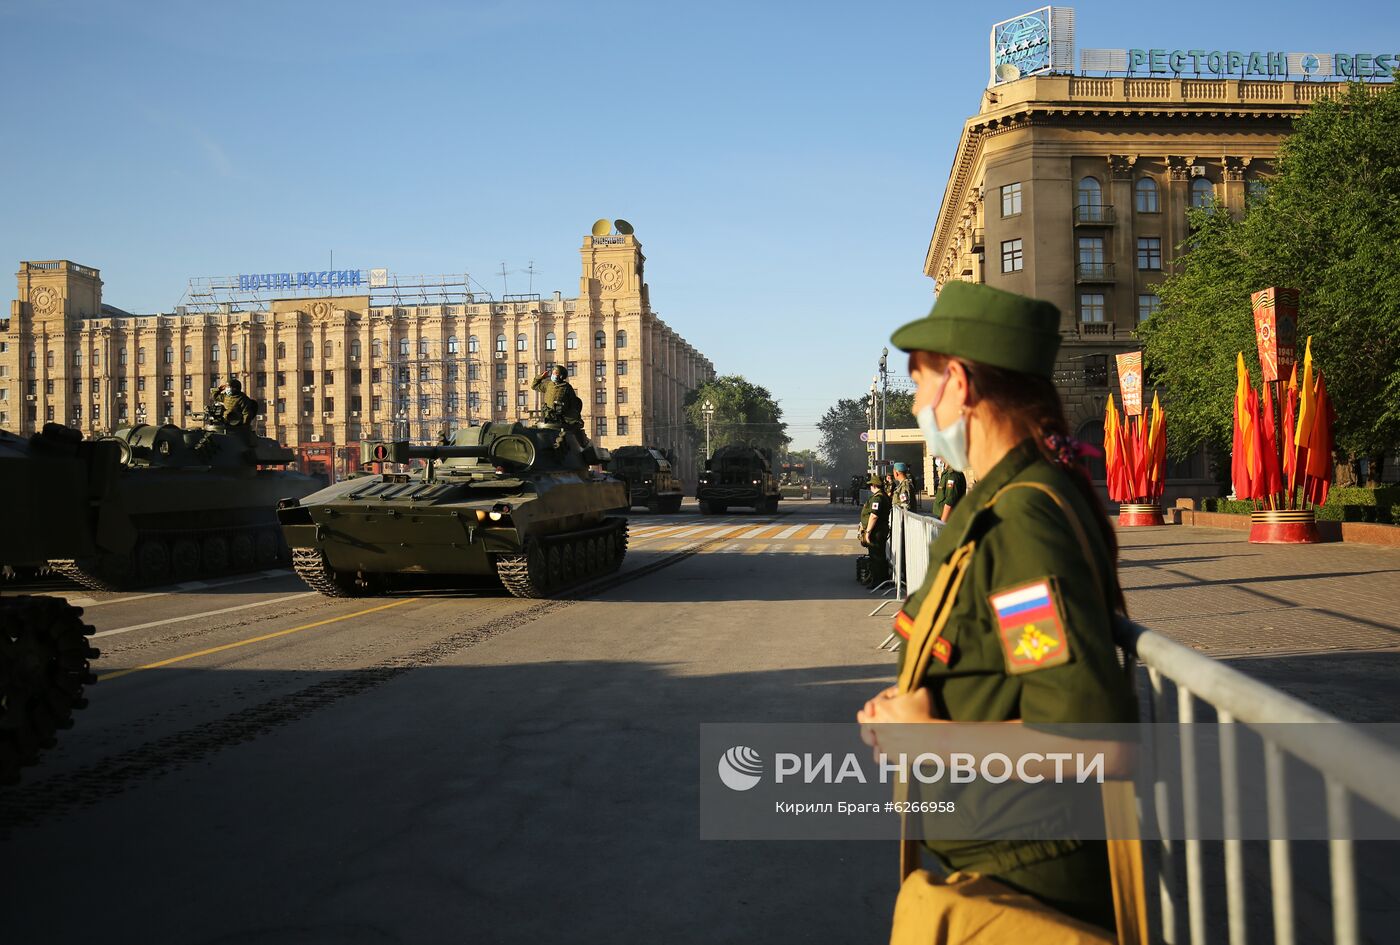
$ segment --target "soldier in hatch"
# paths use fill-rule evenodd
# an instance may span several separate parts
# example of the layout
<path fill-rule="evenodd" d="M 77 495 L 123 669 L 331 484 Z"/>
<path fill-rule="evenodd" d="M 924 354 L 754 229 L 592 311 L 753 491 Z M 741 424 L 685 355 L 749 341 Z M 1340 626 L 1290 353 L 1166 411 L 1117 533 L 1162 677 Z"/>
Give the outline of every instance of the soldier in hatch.
<path fill-rule="evenodd" d="M 562 426 L 566 434 L 573 437 L 581 450 L 589 447 L 590 442 L 585 432 L 584 423 L 581 415 L 582 403 L 568 380 L 568 373 L 565 365 L 557 364 L 550 370 L 545 372 L 533 382 L 532 388 L 541 394 L 545 420 Z"/>

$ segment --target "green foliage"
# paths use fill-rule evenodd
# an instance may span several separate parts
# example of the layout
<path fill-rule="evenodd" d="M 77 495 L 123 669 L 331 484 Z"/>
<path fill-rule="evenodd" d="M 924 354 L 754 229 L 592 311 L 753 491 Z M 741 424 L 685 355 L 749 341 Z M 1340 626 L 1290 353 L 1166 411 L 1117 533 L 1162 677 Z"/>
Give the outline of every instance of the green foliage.
<path fill-rule="evenodd" d="M 861 434 L 872 427 L 867 408 L 868 397 L 857 398 L 842 398 L 825 411 L 817 425 L 821 434 L 820 451 L 829 467 L 833 482 L 844 483 L 852 476 L 867 470 L 867 445 L 859 440 Z M 912 413 L 913 392 L 890 390 L 886 397 L 886 412 L 887 428 L 892 429 L 916 426 Z M 891 448 L 891 459 L 915 463 L 921 454 L 917 448 L 910 450 Z"/>
<path fill-rule="evenodd" d="M 1168 442 L 1174 456 L 1185 456 L 1204 441 L 1229 450 L 1236 352 L 1243 351 L 1256 386 L 1260 380 L 1249 293 L 1273 285 L 1300 289 L 1299 358 L 1306 337 L 1312 334 L 1315 363 L 1324 370 L 1338 413 L 1336 444 L 1341 453 L 1376 456 L 1400 443 L 1400 251 L 1400 86 L 1357 85 L 1336 99 L 1321 100 L 1299 119 L 1282 149 L 1275 177 L 1241 220 L 1222 212 L 1193 211 L 1186 255 L 1161 287 L 1162 309 L 1140 327 L 1150 381 L 1163 384 L 1171 393 Z"/>
<path fill-rule="evenodd" d="M 1400 524 L 1400 486 L 1380 486 L 1376 487 L 1338 487 L 1330 489 L 1326 504 L 1314 510 L 1318 521 L 1358 521 Z M 1221 499 L 1207 499 L 1202 502 L 1202 511 L 1232 514 L 1248 514 L 1256 508 L 1255 502 Z"/>
<path fill-rule="evenodd" d="M 710 452 L 726 445 L 751 445 L 776 451 L 786 446 L 790 439 L 786 433 L 786 423 L 782 421 L 782 410 L 766 388 L 753 384 L 741 376 L 732 375 L 717 378 L 702 385 L 687 395 L 685 409 L 690 437 L 698 452 L 704 452 L 706 439 L 706 423 L 702 407 L 707 401 L 714 404 L 714 413 L 710 423 Z"/>

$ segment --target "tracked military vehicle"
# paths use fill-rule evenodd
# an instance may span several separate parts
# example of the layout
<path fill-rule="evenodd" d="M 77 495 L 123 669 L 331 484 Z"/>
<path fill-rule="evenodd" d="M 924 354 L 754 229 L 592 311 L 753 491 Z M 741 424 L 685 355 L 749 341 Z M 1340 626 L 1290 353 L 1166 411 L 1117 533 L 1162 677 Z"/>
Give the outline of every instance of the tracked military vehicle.
<path fill-rule="evenodd" d="M 674 513 L 680 509 L 683 498 L 682 488 L 674 473 L 670 459 L 661 451 L 643 446 L 624 446 L 612 451 L 607 470 L 626 485 L 628 497 L 624 505 L 628 509 L 642 505 L 653 512 Z"/>
<path fill-rule="evenodd" d="M 702 514 L 721 514 L 735 506 L 749 507 L 760 513 L 776 513 L 781 496 L 777 480 L 772 471 L 771 451 L 749 446 L 730 445 L 718 448 L 706 463 L 705 470 L 699 478 L 696 494 Z"/>
<path fill-rule="evenodd" d="M 580 448 L 559 426 L 501 422 L 460 429 L 450 443 L 433 446 L 362 442 L 361 465 L 427 463 L 415 472 L 387 472 L 343 481 L 302 499 L 285 499 L 277 510 L 296 571 L 311 588 L 331 597 L 364 596 L 381 592 L 392 574 L 429 574 L 496 578 L 515 597 L 542 598 L 620 568 L 627 545 L 627 520 L 607 514 L 625 503 L 625 485 L 589 467 L 608 460 L 606 451 Z"/>
<path fill-rule="evenodd" d="M 80 431 L 48 423 L 40 433 L 26 439 L 0 431 L 0 488 L 6 497 L 5 524 L 0 529 L 0 561 L 11 568 L 39 567 L 51 557 L 130 549 L 135 537 L 106 500 L 120 472 L 116 445 L 83 441 Z M 85 707 L 84 687 L 95 681 L 89 662 L 100 654 L 87 643 L 94 629 L 81 621 L 82 610 L 57 597 L 14 595 L 0 597 L 0 785 L 17 779 L 20 767 L 36 762 L 39 752 L 53 745 L 56 731 L 72 726 L 74 712 Z"/>
<path fill-rule="evenodd" d="M 121 428 L 98 441 L 118 450 L 122 472 L 104 502 L 111 516 L 124 519 L 136 538 L 129 551 L 106 550 L 49 561 L 55 570 L 92 589 L 112 590 L 205 576 L 213 577 L 276 566 L 287 561 L 275 513 L 279 499 L 308 495 L 322 485 L 316 478 L 284 468 L 296 459 L 293 452 L 244 428 L 227 428 L 217 412 L 207 415 L 202 429 L 144 425 Z"/>

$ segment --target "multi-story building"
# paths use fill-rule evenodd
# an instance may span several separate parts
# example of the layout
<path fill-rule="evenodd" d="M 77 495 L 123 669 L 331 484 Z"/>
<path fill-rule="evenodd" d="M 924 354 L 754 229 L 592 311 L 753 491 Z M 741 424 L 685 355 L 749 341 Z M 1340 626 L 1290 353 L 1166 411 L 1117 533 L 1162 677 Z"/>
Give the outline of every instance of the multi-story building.
<path fill-rule="evenodd" d="M 965 123 L 923 269 L 939 287 L 953 279 L 980 282 L 1054 302 L 1064 314 L 1057 377 L 1072 428 L 1083 440 L 1102 442 L 1102 418 L 1110 385 L 1116 385 L 1115 354 L 1140 347 L 1132 332 L 1159 304 L 1157 289 L 1188 236 L 1187 207 L 1208 207 L 1241 215 L 1255 190 L 1264 186 L 1293 120 L 1320 97 L 1334 93 L 1338 83 L 1228 79 L 1089 77 L 1051 74 L 1010 81 L 985 90 L 979 112 Z M 1174 493 L 1185 495 L 1209 484 L 1203 455 L 1169 468 Z"/>
<path fill-rule="evenodd" d="M 394 437 L 433 441 L 445 429 L 488 420 L 516 419 L 538 405 L 530 382 L 554 363 L 566 363 L 582 401 L 589 434 L 605 448 L 638 442 L 675 450 L 680 470 L 695 469 L 682 410 L 687 393 L 715 375 L 712 364 L 651 311 L 640 242 L 630 234 L 584 237 L 579 297 L 509 296 L 499 301 L 468 294 L 454 304 L 403 304 L 366 294 L 280 298 L 241 307 L 226 303 L 211 311 L 136 316 L 104 304 L 99 270 L 64 260 L 20 263 L 17 298 L 0 324 L 0 427 L 26 434 L 53 420 L 94 434 L 134 423 L 193 424 L 215 382 L 237 376 L 252 396 L 266 404 L 260 432 L 333 463 L 337 475 L 357 466 L 359 440 Z"/>

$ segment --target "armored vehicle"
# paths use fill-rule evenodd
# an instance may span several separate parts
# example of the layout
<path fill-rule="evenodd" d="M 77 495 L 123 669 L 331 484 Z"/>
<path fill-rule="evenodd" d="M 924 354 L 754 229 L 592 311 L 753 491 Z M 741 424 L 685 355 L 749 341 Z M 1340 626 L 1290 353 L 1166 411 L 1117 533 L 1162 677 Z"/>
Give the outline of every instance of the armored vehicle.
<path fill-rule="evenodd" d="M 675 513 L 681 508 L 683 493 L 679 480 L 674 475 L 672 463 L 662 451 L 644 446 L 624 446 L 612 451 L 607 467 L 610 473 L 623 481 L 627 488 L 626 508 L 644 506 L 653 512 Z"/>
<path fill-rule="evenodd" d="M 528 426 L 518 422 L 494 422 L 460 429 L 448 444 L 432 446 L 362 442 L 362 465 L 427 461 L 424 467 L 412 473 L 384 472 L 343 481 L 307 497 L 282 501 L 277 512 L 298 573 L 311 588 L 333 598 L 381 593 L 390 574 L 425 574 L 495 577 L 516 597 L 544 597 L 619 568 L 627 547 L 627 520 L 607 515 L 625 503 L 625 485 L 588 467 L 608 460 L 606 451 L 578 448 L 575 440 L 556 425 Z"/>
<path fill-rule="evenodd" d="M 129 550 L 135 535 L 105 501 L 120 472 L 116 445 L 83 441 L 80 431 L 48 423 L 40 433 L 26 439 L 0 431 L 0 488 L 6 497 L 5 524 L 0 529 L 0 561 L 11 567 L 37 567 L 53 556 Z M 56 597 L 13 595 L 0 598 L 0 784 L 16 780 L 20 767 L 35 762 L 40 751 L 53 745 L 56 730 L 71 727 L 74 711 L 85 708 L 84 687 L 95 681 L 89 662 L 100 654 L 87 643 L 94 629 L 81 620 L 82 610 Z"/>
<path fill-rule="evenodd" d="M 322 485 L 314 478 L 284 467 L 295 459 L 293 452 L 244 428 L 226 428 L 216 413 L 206 416 L 202 429 L 144 425 L 120 428 L 100 441 L 119 451 L 121 473 L 105 501 L 111 515 L 124 518 L 136 537 L 130 551 L 104 550 L 50 561 L 52 568 L 89 588 L 111 590 L 200 576 L 216 576 L 271 567 L 287 560 L 276 518 L 278 500 L 310 494 Z"/>
<path fill-rule="evenodd" d="M 746 506 L 763 513 L 776 513 L 781 496 L 776 477 L 772 474 L 771 451 L 750 446 L 731 445 L 718 448 L 706 463 L 704 473 L 700 476 L 696 494 L 702 514 L 721 514 L 733 506 Z"/>

